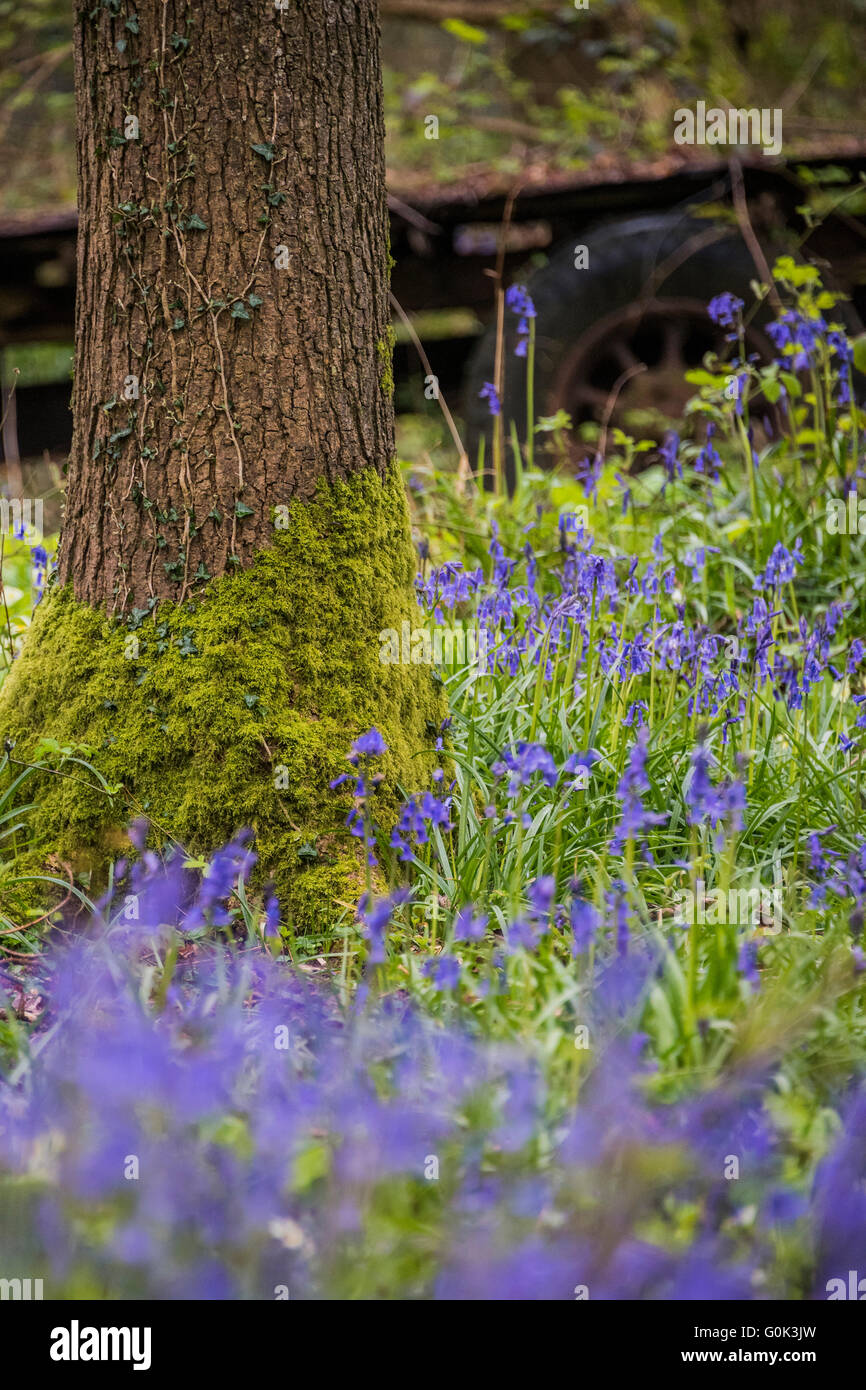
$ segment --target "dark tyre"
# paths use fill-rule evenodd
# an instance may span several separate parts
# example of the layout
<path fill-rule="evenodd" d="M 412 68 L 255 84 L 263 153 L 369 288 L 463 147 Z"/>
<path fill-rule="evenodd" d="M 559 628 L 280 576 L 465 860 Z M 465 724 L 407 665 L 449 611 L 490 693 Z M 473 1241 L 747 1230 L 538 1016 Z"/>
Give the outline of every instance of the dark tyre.
<path fill-rule="evenodd" d="M 545 266 L 524 280 L 536 308 L 535 416 L 553 415 L 560 407 L 569 412 L 574 426 L 609 415 L 611 423 L 627 426 L 629 416 L 642 411 L 644 425 L 676 421 L 694 390 L 684 380 L 684 371 L 700 365 L 707 351 L 724 347 L 724 331 L 712 323 L 705 310 L 711 298 L 728 290 L 744 300 L 748 310 L 755 300 L 748 285 L 760 275 L 739 233 L 681 213 L 665 213 L 601 226 L 556 249 Z M 485 382 L 493 380 L 496 339 L 495 325 L 483 335 L 467 369 L 464 405 L 470 459 L 475 461 L 481 436 L 486 436 L 485 457 L 490 458 L 492 428 L 487 406 L 477 395 Z M 506 434 L 513 418 L 522 441 L 526 430 L 526 360 L 514 354 L 518 343 L 516 315 L 506 310 L 504 404 Z M 771 350 L 762 328 L 766 313 L 747 322 L 747 347 L 765 357 Z M 588 248 L 588 268 L 575 269 L 575 246 L 579 242 Z M 511 464 L 511 449 L 506 447 L 506 468 Z"/>

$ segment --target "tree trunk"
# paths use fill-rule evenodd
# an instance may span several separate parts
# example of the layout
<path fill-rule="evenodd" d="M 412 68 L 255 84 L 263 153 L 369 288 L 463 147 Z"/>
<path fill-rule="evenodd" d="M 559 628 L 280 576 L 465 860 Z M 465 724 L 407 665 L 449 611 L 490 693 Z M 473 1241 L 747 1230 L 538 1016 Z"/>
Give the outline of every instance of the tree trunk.
<path fill-rule="evenodd" d="M 264 869 L 277 877 L 301 926 L 353 895 L 359 866 L 342 826 L 347 804 L 327 789 L 355 734 L 375 723 L 389 742 L 383 810 L 397 780 L 411 786 L 431 764 L 430 741 L 443 713 L 429 668 L 380 665 L 380 632 L 413 617 L 412 559 L 405 500 L 393 453 L 383 122 L 375 0 L 212 0 L 194 7 L 175 0 L 138 0 L 135 7 L 78 0 L 76 34 L 80 205 L 74 430 L 57 584 L 43 602 L 0 700 L 0 729 L 15 741 L 18 761 L 41 757 L 43 736 L 90 763 L 104 780 L 39 773 L 34 854 L 59 853 L 101 872 L 119 826 L 142 811 L 159 839 L 210 850 L 242 824 L 253 824 Z"/>
<path fill-rule="evenodd" d="M 212 0 L 195 8 L 175 0 L 141 0 L 131 32 L 127 6 L 79 3 L 75 38 L 80 186 L 74 428 L 60 575 L 80 599 L 125 612 L 155 597 L 183 601 L 200 583 L 250 559 L 271 537 L 275 507 L 312 496 L 322 477 L 333 482 L 369 465 L 383 476 L 393 450 L 392 407 L 382 388 L 388 338 L 385 189 L 377 25 L 373 0 L 293 0 L 282 11 L 264 0 Z"/>

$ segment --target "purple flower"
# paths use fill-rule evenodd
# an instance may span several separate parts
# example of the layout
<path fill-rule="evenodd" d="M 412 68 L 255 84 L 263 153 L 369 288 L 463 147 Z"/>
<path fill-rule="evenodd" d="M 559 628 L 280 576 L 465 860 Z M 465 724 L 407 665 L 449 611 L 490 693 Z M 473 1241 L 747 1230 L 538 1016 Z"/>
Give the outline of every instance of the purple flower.
<path fill-rule="evenodd" d="M 784 367 L 797 371 L 806 368 L 811 364 L 814 353 L 822 334 L 826 332 L 828 326 L 820 316 L 811 319 L 793 308 L 783 312 L 776 322 L 768 324 L 767 331 L 781 355 L 779 360 Z"/>
<path fill-rule="evenodd" d="M 620 821 L 610 843 L 610 854 L 621 855 L 626 841 L 634 839 L 647 829 L 664 821 L 663 815 L 645 809 L 642 798 L 650 788 L 646 767 L 649 729 L 642 727 L 630 751 L 625 769 L 617 787 L 617 795 L 622 803 L 622 813 Z"/>
<path fill-rule="evenodd" d="M 555 891 L 555 879 L 551 876 L 544 876 L 531 882 L 528 886 L 527 893 L 530 903 L 533 916 L 537 919 L 544 919 L 549 918 L 552 908 Z"/>
<path fill-rule="evenodd" d="M 627 956 L 630 934 L 631 915 L 626 894 L 626 884 L 617 878 L 605 894 L 605 904 L 613 926 L 617 955 L 621 958 Z"/>
<path fill-rule="evenodd" d="M 279 936 L 280 922 L 280 912 L 278 900 L 272 891 L 266 899 L 265 908 L 265 923 L 264 934 L 266 938 L 271 939 Z"/>
<path fill-rule="evenodd" d="M 761 981 L 760 973 L 758 969 L 758 943 L 751 939 L 743 942 L 738 955 L 738 970 L 753 988 L 759 988 Z"/>
<path fill-rule="evenodd" d="M 663 445 L 659 448 L 659 454 L 664 466 L 667 479 L 665 487 L 677 477 L 683 477 L 682 465 L 679 460 L 678 455 L 680 441 L 678 433 L 671 431 L 666 435 Z"/>
<path fill-rule="evenodd" d="M 735 327 L 737 318 L 744 306 L 744 302 L 730 292 L 725 292 L 711 299 L 707 307 L 707 312 L 712 321 L 722 327 L 728 328 Z"/>
<path fill-rule="evenodd" d="M 774 590 L 792 581 L 795 576 L 797 566 L 803 566 L 805 557 L 802 552 L 802 539 L 798 537 L 793 550 L 789 550 L 779 542 L 775 543 L 765 570 L 755 578 L 755 588 L 760 589 L 765 588 Z"/>
<path fill-rule="evenodd" d="M 454 921 L 453 933 L 455 941 L 464 940 L 479 941 L 484 939 L 489 921 L 489 914 L 481 912 L 476 915 L 474 908 L 470 904 L 459 911 Z"/>
<path fill-rule="evenodd" d="M 501 762 L 494 765 L 493 771 L 499 778 L 509 772 L 508 793 L 513 798 L 538 775 L 548 787 L 553 787 L 556 783 L 558 775 L 555 763 L 549 751 L 542 744 L 519 742 L 515 753 L 510 750 L 504 750 Z"/>
<path fill-rule="evenodd" d="M 349 757 L 349 761 L 356 765 L 360 757 L 375 757 L 383 755 L 387 750 L 387 745 L 378 730 L 373 727 L 366 733 L 360 736 L 353 744 Z"/>
<path fill-rule="evenodd" d="M 711 482 L 716 484 L 719 480 L 722 460 L 713 442 L 713 438 L 715 431 L 715 422 L 710 422 L 707 427 L 706 442 L 699 452 L 695 460 L 695 470 L 709 477 Z"/>
<path fill-rule="evenodd" d="M 410 797 L 404 804 L 397 824 L 393 829 L 390 842 L 391 846 L 399 851 L 399 858 L 403 863 L 412 859 L 410 841 L 417 846 L 428 844 L 429 840 L 428 828 L 437 827 L 446 832 L 452 828 L 449 817 L 451 802 L 450 796 L 439 800 L 428 791 L 417 797 Z"/>
<path fill-rule="evenodd" d="M 243 830 L 237 834 L 231 843 L 213 855 L 206 869 L 196 900 L 185 923 L 185 930 L 190 931 L 205 925 L 209 920 L 213 925 L 221 927 L 230 925 L 233 919 L 225 904 L 234 891 L 238 881 L 243 882 L 257 860 L 257 855 L 245 847 L 252 836 L 251 830 Z"/>
<path fill-rule="evenodd" d="M 745 788 L 741 782 L 729 781 L 714 785 L 709 776 L 710 760 L 709 750 L 704 743 L 700 743 L 693 752 L 691 760 L 691 777 L 685 796 L 689 824 L 698 825 L 707 818 L 713 826 L 726 819 L 734 830 L 741 830 L 746 802 Z"/>
<path fill-rule="evenodd" d="M 580 885 L 576 883 L 572 885 L 573 895 L 570 907 L 570 922 L 573 935 L 572 955 L 576 957 L 586 953 L 594 942 L 599 923 L 599 913 L 593 905 L 578 895 Z"/>
<path fill-rule="evenodd" d="M 517 357 L 525 357 L 527 353 L 527 348 L 530 331 L 529 320 L 536 318 L 536 309 L 524 286 L 514 285 L 507 290 L 505 298 L 506 306 L 519 317 L 517 332 L 518 336 L 518 343 L 514 353 Z"/>
<path fill-rule="evenodd" d="M 397 906 L 407 901 L 410 895 L 408 890 L 401 889 L 387 897 L 376 899 L 365 893 L 358 904 L 357 919 L 362 925 L 362 935 L 371 943 L 368 958 L 369 963 L 375 965 L 383 963 L 385 959 L 385 934 Z"/>
<path fill-rule="evenodd" d="M 518 919 L 508 925 L 506 933 L 509 954 L 519 949 L 534 950 L 544 932 L 536 922 L 522 919 Z"/>
<path fill-rule="evenodd" d="M 423 974 L 428 978 L 432 978 L 436 988 L 441 991 L 451 991 L 458 986 L 460 975 L 460 963 L 458 959 L 452 956 L 441 955 L 427 960 L 423 967 Z"/>
<path fill-rule="evenodd" d="M 478 393 L 479 397 L 487 402 L 490 416 L 495 417 L 501 415 L 501 403 L 495 385 L 487 381 Z"/>
<path fill-rule="evenodd" d="M 533 302 L 524 286 L 514 284 L 506 292 L 505 298 L 506 306 L 520 318 L 532 318 L 536 316 L 536 312 Z"/>

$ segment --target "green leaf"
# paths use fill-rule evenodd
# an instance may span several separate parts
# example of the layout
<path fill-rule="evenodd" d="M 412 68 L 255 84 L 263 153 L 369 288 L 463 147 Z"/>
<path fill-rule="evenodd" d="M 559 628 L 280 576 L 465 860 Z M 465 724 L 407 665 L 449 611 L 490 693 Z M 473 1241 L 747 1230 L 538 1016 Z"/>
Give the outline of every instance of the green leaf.
<path fill-rule="evenodd" d="M 235 517 L 242 519 L 254 514 L 253 510 L 238 500 L 235 509 Z"/>
<path fill-rule="evenodd" d="M 269 162 L 273 161 L 275 154 L 275 147 L 270 143 L 264 143 L 260 144 L 252 144 L 253 151 Z"/>
<path fill-rule="evenodd" d="M 231 318 L 240 320 L 251 321 L 250 315 L 247 310 L 242 301 L 238 301 L 232 305 L 231 312 Z"/>
<path fill-rule="evenodd" d="M 186 230 L 207 230 L 207 225 L 199 215 L 194 213 L 186 220 Z"/>
<path fill-rule="evenodd" d="M 442 28 L 446 31 L 462 41 L 476 45 L 484 44 L 487 40 L 487 34 L 482 30 L 459 19 L 453 18 L 442 21 Z"/>

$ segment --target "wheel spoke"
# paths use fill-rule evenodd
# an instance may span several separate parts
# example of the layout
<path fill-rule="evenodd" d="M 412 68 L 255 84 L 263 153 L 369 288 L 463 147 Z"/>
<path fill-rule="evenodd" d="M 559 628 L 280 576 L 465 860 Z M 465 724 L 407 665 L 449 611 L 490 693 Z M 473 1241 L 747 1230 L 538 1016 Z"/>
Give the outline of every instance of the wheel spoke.
<path fill-rule="evenodd" d="M 633 367 L 641 365 L 641 359 L 636 355 L 629 342 L 623 338 L 615 338 L 608 344 L 609 350 L 622 370 L 626 371 Z"/>
<path fill-rule="evenodd" d="M 575 406 L 589 406 L 599 410 L 604 410 L 609 400 L 609 392 L 584 382 L 570 394 Z"/>
<path fill-rule="evenodd" d="M 662 356 L 659 364 L 662 369 L 679 368 L 683 367 L 683 346 L 686 334 L 686 325 L 681 319 L 669 318 L 664 321 Z"/>

